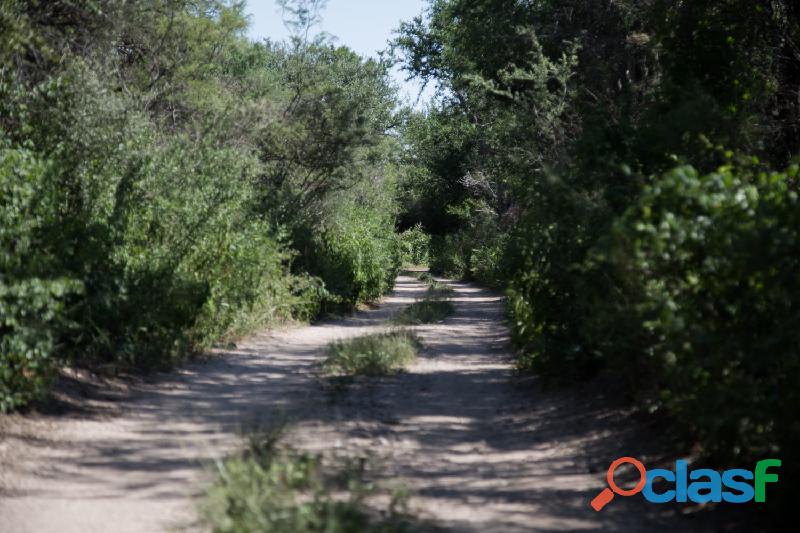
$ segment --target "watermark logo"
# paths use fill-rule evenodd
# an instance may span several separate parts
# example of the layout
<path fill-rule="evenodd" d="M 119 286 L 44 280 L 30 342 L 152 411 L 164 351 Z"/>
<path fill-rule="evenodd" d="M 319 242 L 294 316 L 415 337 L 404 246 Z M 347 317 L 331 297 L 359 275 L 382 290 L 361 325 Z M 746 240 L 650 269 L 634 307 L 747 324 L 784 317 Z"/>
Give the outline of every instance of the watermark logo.
<path fill-rule="evenodd" d="M 661 504 L 675 501 L 681 503 L 691 502 L 696 503 L 721 502 L 741 504 L 753 501 L 760 503 L 766 502 L 766 483 L 777 483 L 779 478 L 777 474 L 769 471 L 781 467 L 781 459 L 765 459 L 757 462 L 754 470 L 740 469 L 730 469 L 721 473 L 715 470 L 705 469 L 689 470 L 687 460 L 676 460 L 675 470 L 659 469 L 646 469 L 642 462 L 632 457 L 622 457 L 612 462 L 607 473 L 607 488 L 603 489 L 591 502 L 591 506 L 599 512 L 617 496 L 628 497 L 641 493 L 648 502 Z M 624 464 L 632 465 L 638 471 L 639 479 L 632 489 L 623 489 L 618 486 L 614 477 L 617 469 Z M 659 493 L 653 486 L 656 480 L 662 480 L 665 485 Z"/>

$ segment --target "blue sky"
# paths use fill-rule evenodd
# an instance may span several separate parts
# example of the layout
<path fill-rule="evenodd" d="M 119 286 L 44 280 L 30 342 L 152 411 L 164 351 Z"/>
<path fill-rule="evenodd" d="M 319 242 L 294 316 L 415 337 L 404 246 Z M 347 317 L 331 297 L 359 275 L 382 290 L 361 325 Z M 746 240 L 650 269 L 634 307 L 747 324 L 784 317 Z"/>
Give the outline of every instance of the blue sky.
<path fill-rule="evenodd" d="M 313 32 L 323 31 L 335 37 L 336 44 L 345 45 L 362 55 L 376 57 L 378 51 L 386 47 L 387 41 L 392 38 L 392 33 L 399 25 L 401 21 L 409 20 L 421 13 L 428 3 L 426 0 L 329 0 L 325 9 L 322 13 L 322 22 Z M 274 40 L 284 40 L 290 35 L 284 26 L 280 9 L 275 0 L 247 0 L 247 11 L 250 16 L 250 37 L 255 40 L 270 38 Z M 401 72 L 397 71 L 392 74 L 401 89 L 401 93 L 411 104 L 415 100 L 420 86 L 415 82 L 406 83 Z M 432 91 L 427 89 L 420 103 L 426 100 Z"/>

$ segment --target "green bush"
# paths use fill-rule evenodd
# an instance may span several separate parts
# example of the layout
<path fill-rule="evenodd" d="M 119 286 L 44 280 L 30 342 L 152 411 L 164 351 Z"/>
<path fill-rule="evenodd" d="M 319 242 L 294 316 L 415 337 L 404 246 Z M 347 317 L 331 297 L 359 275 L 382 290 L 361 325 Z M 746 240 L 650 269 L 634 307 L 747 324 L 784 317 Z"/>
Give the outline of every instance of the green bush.
<path fill-rule="evenodd" d="M 193 141 L 179 134 L 160 140 L 146 118 L 126 109 L 131 102 L 105 91 L 96 75 L 79 61 L 60 77 L 49 80 L 26 94 L 12 87 L 5 105 L 20 111 L 20 119 L 35 145 L 59 147 L 47 155 L 52 161 L 44 181 L 46 198 L 65 199 L 66 209 L 50 211 L 51 224 L 39 230 L 40 252 L 57 258 L 47 266 L 53 274 L 81 280 L 84 290 L 81 298 L 71 300 L 67 313 L 73 326 L 61 338 L 61 356 L 76 363 L 145 368 L 164 368 L 193 349 L 200 348 L 227 334 L 235 334 L 293 314 L 292 279 L 288 274 L 289 253 L 274 230 L 252 211 L 255 199 L 255 159 L 209 141 Z"/>
<path fill-rule="evenodd" d="M 427 265 L 429 260 L 429 252 L 431 241 L 431 236 L 424 232 L 421 223 L 403 232 L 399 235 L 402 257 L 402 264 L 413 266 Z"/>
<path fill-rule="evenodd" d="M 501 287 L 503 284 L 503 262 L 505 250 L 505 235 L 498 233 L 491 242 L 479 243 L 477 247 L 473 248 L 470 260 L 470 269 L 471 277 L 481 284 L 490 287 Z"/>
<path fill-rule="evenodd" d="M 300 244 L 303 267 L 323 280 L 326 288 L 333 297 L 330 302 L 335 305 L 341 303 L 351 306 L 357 303 L 377 300 L 393 287 L 395 279 L 400 269 L 400 259 L 397 240 L 389 220 L 382 214 L 370 210 L 353 207 L 341 214 L 337 220 L 324 230 L 309 237 L 307 245 Z"/>
<path fill-rule="evenodd" d="M 789 469 L 794 467 L 800 443 L 796 414 L 800 406 L 800 332 L 796 325 L 800 296 L 800 208 L 796 187 L 797 165 L 785 173 L 764 171 L 755 166 L 731 164 L 704 176 L 691 167 L 679 167 L 656 180 L 615 227 L 607 255 L 600 255 L 612 268 L 619 290 L 617 299 L 596 302 L 597 328 L 615 332 L 614 338 L 605 335 L 608 345 L 606 355 L 615 369 L 626 374 L 652 410 L 664 409 L 703 444 L 705 450 L 728 461 L 781 456 Z M 629 322 L 630 337 L 619 337 L 614 324 Z"/>
<path fill-rule="evenodd" d="M 391 287 L 401 258 L 395 228 L 393 165 L 387 162 L 398 143 L 384 134 L 393 116 L 394 100 L 383 63 L 363 59 L 349 49 L 318 44 L 248 43 L 243 3 L 214 2 L 171 2 L 159 7 L 139 0 L 99 7 L 55 0 L 48 9 L 22 1 L 5 4 L 0 49 L 4 67 L 0 72 L 0 236 L 4 254 L 0 261 L 0 409 L 9 410 L 43 394 L 56 369 L 66 363 L 106 370 L 166 368 L 196 350 L 283 319 L 312 319 L 333 302 L 348 303 L 377 299 Z M 303 241 L 294 237 L 305 230 L 311 237 Z"/>
<path fill-rule="evenodd" d="M 467 276 L 469 269 L 468 261 L 470 256 L 468 246 L 462 234 L 461 233 L 448 235 L 438 236 L 433 236 L 431 241 L 429 266 L 432 273 L 452 279 L 463 279 Z"/>
<path fill-rule="evenodd" d="M 14 120 L 14 128 L 7 130 L 2 153 L 2 234 L 9 254 L 2 264 L 2 343 L 3 409 L 15 408 L 44 393 L 55 368 L 66 363 L 106 368 L 148 369 L 167 368 L 178 359 L 225 336 L 237 335 L 279 319 L 315 316 L 326 291 L 303 273 L 291 276 L 288 269 L 292 255 L 280 233 L 255 211 L 257 158 L 218 144 L 214 139 L 193 140 L 179 133 L 163 138 L 147 117 L 133 110 L 133 101 L 107 90 L 91 66 L 77 59 L 66 63 L 63 71 L 29 88 L 7 74 L 0 85 L 2 115 Z"/>
<path fill-rule="evenodd" d="M 508 305 L 510 313 L 513 341 L 519 352 L 518 363 L 521 368 L 546 374 L 549 380 L 564 382 L 595 376 L 602 365 L 602 358 L 593 336 L 586 334 L 586 322 L 595 313 L 587 294 L 614 294 L 603 271 L 587 269 L 585 263 L 588 251 L 610 224 L 597 221 L 597 211 L 607 218 L 611 213 L 594 208 L 594 204 L 561 188 L 557 188 L 547 203 L 552 205 L 547 209 L 531 210 L 524 215 L 509 235 L 501 268 L 508 278 Z"/>
<path fill-rule="evenodd" d="M 201 279 L 210 289 L 202 310 L 192 328 L 193 336 L 200 345 L 207 345 L 221 338 L 236 337 L 280 320 L 296 318 L 307 320 L 317 316 L 321 300 L 325 297 L 324 286 L 305 276 L 292 276 L 289 269 L 291 254 L 267 224 L 256 220 L 239 228 L 234 228 L 208 251 L 213 257 L 202 257 L 206 268 Z M 202 259 L 195 256 L 190 264 Z"/>
<path fill-rule="evenodd" d="M 452 215 L 458 216 L 463 222 L 463 226 L 456 232 L 433 237 L 430 248 L 430 268 L 433 273 L 456 279 L 471 279 L 490 287 L 501 286 L 503 277 L 503 260 L 507 237 L 500 229 L 496 218 L 485 201 L 469 199 L 457 207 L 452 207 L 447 211 Z"/>
<path fill-rule="evenodd" d="M 43 396 L 46 392 L 56 367 L 54 352 L 59 336 L 68 325 L 64 315 L 65 304 L 68 300 L 81 292 L 83 287 L 79 281 L 50 271 L 49 259 L 40 250 L 39 231 L 50 222 L 46 197 L 42 196 L 48 164 L 38 159 L 27 149 L 9 149 L 4 139 L 0 142 L 0 413 L 14 409 Z"/>

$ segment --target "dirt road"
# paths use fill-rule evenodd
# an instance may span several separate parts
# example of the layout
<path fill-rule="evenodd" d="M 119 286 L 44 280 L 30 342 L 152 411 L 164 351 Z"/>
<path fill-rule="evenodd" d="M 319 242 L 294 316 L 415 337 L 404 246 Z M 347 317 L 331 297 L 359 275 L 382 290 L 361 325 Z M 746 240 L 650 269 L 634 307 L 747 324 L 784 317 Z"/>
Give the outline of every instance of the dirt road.
<path fill-rule="evenodd" d="M 357 383 L 344 397 L 331 399 L 314 375 L 313 365 L 323 357 L 328 342 L 384 328 L 386 318 L 422 295 L 425 287 L 413 277 L 399 277 L 395 292 L 376 310 L 359 313 L 347 319 L 255 336 L 215 357 L 135 388 L 120 399 L 88 399 L 87 412 L 0 418 L 0 532 L 149 532 L 196 529 L 195 502 L 208 480 L 208 464 L 238 446 L 240 430 L 280 415 L 292 422 L 286 439 L 297 447 L 320 450 L 368 451 L 380 457 L 387 477 L 412 489 L 411 509 L 421 518 L 455 531 L 692 531 L 709 530 L 696 519 L 649 506 L 640 498 L 617 499 L 601 513 L 594 513 L 588 503 L 603 486 L 604 470 L 611 460 L 623 455 L 647 456 L 654 448 L 648 432 L 594 388 L 545 393 L 534 380 L 514 375 L 500 296 L 466 284 L 454 283 L 457 312 L 443 323 L 417 328 L 425 346 L 421 359 L 404 374 Z"/>

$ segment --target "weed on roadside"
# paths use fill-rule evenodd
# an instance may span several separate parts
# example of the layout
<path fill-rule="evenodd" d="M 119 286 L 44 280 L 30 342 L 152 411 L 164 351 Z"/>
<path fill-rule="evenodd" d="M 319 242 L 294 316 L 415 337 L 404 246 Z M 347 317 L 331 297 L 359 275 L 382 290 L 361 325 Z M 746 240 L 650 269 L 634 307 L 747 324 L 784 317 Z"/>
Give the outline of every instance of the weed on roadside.
<path fill-rule="evenodd" d="M 328 376 L 347 376 L 362 375 L 375 376 L 393 374 L 415 359 L 421 346 L 419 340 L 413 333 L 403 330 L 396 330 L 387 332 L 358 337 L 345 341 L 334 342 L 330 345 L 328 357 L 322 364 L 323 373 Z"/>
<path fill-rule="evenodd" d="M 414 273 L 415 277 L 420 281 L 424 282 L 425 283 L 430 283 L 435 281 L 434 277 L 429 273 L 431 272 L 424 271 L 422 272 L 418 272 Z"/>
<path fill-rule="evenodd" d="M 451 296 L 456 292 L 451 285 L 434 280 L 428 284 L 427 297 L 447 297 Z"/>
<path fill-rule="evenodd" d="M 443 320 L 454 313 L 455 309 L 453 304 L 447 300 L 427 299 L 417 301 L 405 308 L 392 318 L 392 322 L 399 325 L 413 325 L 426 324 L 438 322 Z"/>
<path fill-rule="evenodd" d="M 279 445 L 280 431 L 252 434 L 248 439 L 248 445 L 242 453 L 217 463 L 216 479 L 201 507 L 203 521 L 216 533 L 264 532 L 285 533 L 312 533 L 401 532 L 412 531 L 404 509 L 408 494 L 401 490 L 388 493 L 367 480 L 371 462 L 367 457 L 345 458 L 327 458 L 318 454 L 302 453 Z M 375 510 L 365 500 L 388 494 L 389 502 L 385 509 Z"/>

